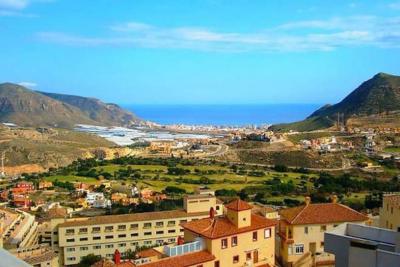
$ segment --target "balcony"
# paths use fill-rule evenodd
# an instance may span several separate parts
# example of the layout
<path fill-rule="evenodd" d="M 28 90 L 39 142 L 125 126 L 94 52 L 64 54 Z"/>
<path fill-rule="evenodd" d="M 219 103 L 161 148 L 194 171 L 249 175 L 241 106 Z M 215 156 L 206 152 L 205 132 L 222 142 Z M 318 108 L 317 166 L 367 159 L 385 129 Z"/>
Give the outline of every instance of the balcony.
<path fill-rule="evenodd" d="M 203 250 L 203 239 L 199 238 L 197 238 L 196 241 L 179 245 L 165 246 L 164 249 L 164 253 L 170 257 L 174 256 L 181 255 L 188 253 L 199 251 Z"/>

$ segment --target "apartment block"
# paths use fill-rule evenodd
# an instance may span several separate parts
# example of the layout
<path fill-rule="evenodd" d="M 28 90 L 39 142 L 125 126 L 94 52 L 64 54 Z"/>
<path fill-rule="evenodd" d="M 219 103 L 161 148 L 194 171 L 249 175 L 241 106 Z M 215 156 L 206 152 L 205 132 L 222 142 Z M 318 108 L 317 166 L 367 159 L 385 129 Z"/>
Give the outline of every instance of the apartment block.
<path fill-rule="evenodd" d="M 143 251 L 139 254 L 142 258 L 132 261 L 136 266 L 149 267 L 233 267 L 249 266 L 260 267 L 270 267 L 275 266 L 275 230 L 276 220 L 271 220 L 259 215 L 252 214 L 250 205 L 243 201 L 238 199 L 225 206 L 225 212 L 219 216 L 216 215 L 214 210 L 210 210 L 209 217 L 181 224 L 184 230 L 184 238 L 179 238 L 177 244 L 167 245 Z"/>
<path fill-rule="evenodd" d="M 329 231 L 346 222 L 363 223 L 368 222 L 368 217 L 346 206 L 337 203 L 337 198 L 334 196 L 331 203 L 312 204 L 309 197 L 306 198 L 305 205 L 292 208 L 284 209 L 280 211 L 280 217 L 277 240 L 279 245 L 277 251 L 278 256 L 283 266 L 327 266 L 334 266 L 334 256 L 324 251 L 324 235 L 326 231 Z"/>
<path fill-rule="evenodd" d="M 135 214 L 100 216 L 88 218 L 69 219 L 65 219 L 63 223 L 58 224 L 51 232 L 56 233 L 52 242 L 58 242 L 58 249 L 62 263 L 65 265 L 71 265 L 79 263 L 82 257 L 91 254 L 99 255 L 106 258 L 112 258 L 116 249 L 123 255 L 129 250 L 135 250 L 137 247 L 161 245 L 176 242 L 178 236 L 183 235 L 183 229 L 180 225 L 184 223 L 208 217 L 210 209 L 217 210 L 217 202 L 215 196 L 209 196 L 207 197 L 203 196 L 191 196 L 184 199 L 184 210 L 139 213 Z M 198 201 L 196 205 L 192 205 L 191 201 Z"/>
<path fill-rule="evenodd" d="M 400 232 L 400 194 L 388 194 L 383 196 L 382 208 L 381 206 L 380 211 L 379 225 L 382 229 L 383 228 L 394 230 Z"/>

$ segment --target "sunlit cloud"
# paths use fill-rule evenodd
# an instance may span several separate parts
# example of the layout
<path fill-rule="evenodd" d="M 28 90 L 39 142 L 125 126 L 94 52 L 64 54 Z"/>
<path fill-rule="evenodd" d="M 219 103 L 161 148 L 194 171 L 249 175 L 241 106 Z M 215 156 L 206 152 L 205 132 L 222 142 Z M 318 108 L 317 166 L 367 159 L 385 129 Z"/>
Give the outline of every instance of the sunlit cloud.
<path fill-rule="evenodd" d="M 41 32 L 36 34 L 37 38 L 42 41 L 74 46 L 130 46 L 152 48 L 188 49 L 205 51 L 230 52 L 263 51 L 267 52 L 286 51 L 331 51 L 340 47 L 357 46 L 369 46 L 383 48 L 400 48 L 400 17 L 384 18 L 372 16 L 353 16 L 351 17 L 336 17 L 324 20 L 296 21 L 261 30 L 256 32 L 222 32 L 200 27 L 182 27 L 166 28 L 138 22 L 128 22 L 110 26 L 107 35 L 98 37 L 84 36 L 59 32 Z"/>

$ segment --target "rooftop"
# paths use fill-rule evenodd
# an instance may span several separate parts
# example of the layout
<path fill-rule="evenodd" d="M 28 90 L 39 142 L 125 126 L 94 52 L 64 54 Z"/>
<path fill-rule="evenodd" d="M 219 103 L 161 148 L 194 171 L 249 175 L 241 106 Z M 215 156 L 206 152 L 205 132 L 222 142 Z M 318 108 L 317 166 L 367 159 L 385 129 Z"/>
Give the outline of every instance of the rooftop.
<path fill-rule="evenodd" d="M 23 260 L 28 263 L 32 265 L 34 265 L 39 264 L 43 262 L 50 261 L 56 257 L 58 257 L 58 256 L 55 252 L 51 251 L 47 251 L 45 252 L 37 255 L 24 258 Z"/>
<path fill-rule="evenodd" d="M 240 211 L 252 209 L 252 206 L 250 205 L 246 202 L 240 199 L 237 199 L 224 206 L 228 209 L 236 211 Z"/>
<path fill-rule="evenodd" d="M 317 224 L 341 222 L 359 222 L 368 220 L 368 217 L 344 205 L 337 203 L 321 203 L 317 204 L 309 204 L 297 207 L 292 208 L 284 209 L 280 211 L 281 219 L 286 220 L 288 223 L 297 225 L 308 224 Z"/>
<path fill-rule="evenodd" d="M 139 252 L 137 253 L 139 257 L 143 258 L 154 257 L 162 257 L 163 254 L 160 252 L 152 248 L 151 249 L 147 249 Z"/>
<path fill-rule="evenodd" d="M 274 220 L 267 219 L 258 215 L 251 214 L 251 225 L 247 227 L 237 228 L 229 219 L 224 216 L 220 216 L 212 218 L 206 218 L 195 221 L 193 221 L 182 224 L 183 228 L 200 235 L 210 239 L 214 239 L 224 237 L 256 230 L 276 225 L 276 221 Z"/>
<path fill-rule="evenodd" d="M 204 216 L 210 214 L 207 212 L 187 213 L 185 210 L 175 210 L 173 211 L 169 211 L 149 212 L 132 214 L 116 215 L 112 215 L 91 217 L 84 219 L 78 219 L 74 221 L 70 221 L 60 224 L 59 227 L 70 227 L 91 225 L 123 223 L 131 222 L 136 221 L 146 221 L 167 219 L 171 219 L 182 218 L 192 216 Z"/>
<path fill-rule="evenodd" d="M 136 267 L 134 266 L 136 265 L 129 261 L 122 262 L 118 264 L 116 264 L 112 261 L 107 259 L 102 259 L 101 261 L 97 262 L 90 267 Z"/>
<path fill-rule="evenodd" d="M 146 267 L 184 267 L 191 266 L 214 260 L 215 258 L 213 255 L 206 251 L 200 251 L 198 252 L 194 252 L 172 257 L 168 257 L 155 262 L 150 263 L 141 265 L 141 266 Z"/>

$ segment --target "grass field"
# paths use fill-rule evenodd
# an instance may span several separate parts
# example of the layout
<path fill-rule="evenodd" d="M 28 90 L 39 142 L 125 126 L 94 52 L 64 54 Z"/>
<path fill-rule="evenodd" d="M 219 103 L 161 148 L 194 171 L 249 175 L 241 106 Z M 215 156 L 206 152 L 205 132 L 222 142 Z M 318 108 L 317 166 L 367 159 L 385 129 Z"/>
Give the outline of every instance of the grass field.
<path fill-rule="evenodd" d="M 311 185 L 310 178 L 316 176 L 312 174 L 306 175 L 308 178 L 305 182 L 300 179 L 300 176 L 304 174 L 290 172 L 286 173 L 281 173 L 273 171 L 266 171 L 265 176 L 259 177 L 248 175 L 242 175 L 233 172 L 230 168 L 218 165 L 176 166 L 190 171 L 190 173 L 183 175 L 169 175 L 167 166 L 157 165 L 130 165 L 126 166 L 116 165 L 108 165 L 95 168 L 100 172 L 106 172 L 113 174 L 119 170 L 125 170 L 129 167 L 133 170 L 138 170 L 141 175 L 139 179 L 128 178 L 124 179 L 124 183 L 129 184 L 136 183 L 142 188 L 147 187 L 160 192 L 168 186 L 175 186 L 184 189 L 188 192 L 193 192 L 200 184 L 194 182 L 206 177 L 214 182 L 205 184 L 213 190 L 224 189 L 231 189 L 240 190 L 247 186 L 255 186 L 263 184 L 267 181 L 278 177 L 282 182 L 287 182 L 291 181 L 297 185 L 304 183 L 309 186 Z M 98 179 L 73 175 L 57 175 L 47 177 L 46 180 L 50 181 L 75 182 L 82 182 L 90 184 L 100 183 Z M 184 183 L 180 179 L 191 179 L 193 182 Z M 220 173 L 206 174 L 207 171 L 221 172 Z M 253 170 L 245 170 L 250 172 Z"/>

